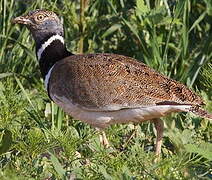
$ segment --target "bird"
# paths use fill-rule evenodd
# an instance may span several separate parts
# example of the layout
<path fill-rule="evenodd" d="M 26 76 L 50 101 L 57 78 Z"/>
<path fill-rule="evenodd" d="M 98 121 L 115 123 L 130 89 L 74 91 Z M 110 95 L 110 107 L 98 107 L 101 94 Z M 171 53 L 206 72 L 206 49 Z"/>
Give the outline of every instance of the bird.
<path fill-rule="evenodd" d="M 200 107 L 205 104 L 202 98 L 183 84 L 167 77 L 159 73 L 145 64 L 133 58 L 121 55 L 109 53 L 77 54 L 73 54 L 67 50 L 64 38 L 64 30 L 63 25 L 57 14 L 51 11 L 42 9 L 38 9 L 30 11 L 25 15 L 19 16 L 13 19 L 12 23 L 25 25 L 31 33 L 36 45 L 36 55 L 38 60 L 41 73 L 49 98 L 66 112 L 74 118 L 90 125 L 95 128 L 104 129 L 113 124 L 132 123 L 140 123 L 149 121 L 154 123 L 156 131 L 156 139 L 155 152 L 158 157 L 160 155 L 164 128 L 164 124 L 161 118 L 175 112 L 190 112 L 200 117 L 205 118 L 212 119 L 212 115 Z"/>

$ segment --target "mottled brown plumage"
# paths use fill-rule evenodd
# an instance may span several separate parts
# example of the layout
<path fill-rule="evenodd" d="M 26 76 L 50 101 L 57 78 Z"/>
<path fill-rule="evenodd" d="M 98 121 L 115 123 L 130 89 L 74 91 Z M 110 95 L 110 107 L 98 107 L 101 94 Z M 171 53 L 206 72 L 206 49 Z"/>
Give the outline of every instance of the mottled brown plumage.
<path fill-rule="evenodd" d="M 73 104 L 77 104 L 85 108 L 100 111 L 111 110 L 107 108 L 112 105 L 118 106 L 118 109 L 150 106 L 155 105 L 172 105 L 176 104 L 203 105 L 203 100 L 184 85 L 176 81 L 170 79 L 162 75 L 150 68 L 132 58 L 120 55 L 112 54 L 89 54 L 87 55 L 75 55 L 64 59 L 56 64 L 57 68 L 53 70 L 50 80 L 50 90 L 53 94 L 64 95 L 72 100 Z M 66 78 L 60 75 L 60 69 L 63 69 L 63 74 Z"/>
<path fill-rule="evenodd" d="M 41 72 L 49 95 L 52 100 L 66 112 L 77 119 L 99 128 L 105 128 L 112 124 L 119 123 L 126 123 L 133 122 L 137 123 L 149 120 L 154 123 L 157 132 L 156 147 L 156 155 L 160 154 L 163 134 L 163 123 L 159 118 L 167 115 L 173 112 L 191 112 L 201 117 L 212 119 L 212 115 L 199 107 L 205 103 L 200 97 L 184 85 L 161 74 L 150 68 L 144 64 L 132 58 L 120 55 L 112 54 L 98 54 L 74 55 L 67 51 L 62 34 L 64 34 L 62 24 L 56 14 L 50 11 L 42 10 L 37 10 L 28 13 L 27 15 L 15 18 L 12 22 L 26 25 L 31 32 L 36 43 L 36 51 L 39 62 Z"/>

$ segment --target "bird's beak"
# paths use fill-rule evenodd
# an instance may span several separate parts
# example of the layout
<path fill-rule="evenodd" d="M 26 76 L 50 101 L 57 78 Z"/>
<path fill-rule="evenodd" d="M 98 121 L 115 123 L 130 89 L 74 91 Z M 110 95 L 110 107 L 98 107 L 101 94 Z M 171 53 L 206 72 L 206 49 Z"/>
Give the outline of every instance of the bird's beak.
<path fill-rule="evenodd" d="M 21 24 L 28 25 L 32 23 L 31 20 L 29 20 L 27 16 L 21 16 L 14 18 L 12 21 L 12 23 L 17 24 Z"/>

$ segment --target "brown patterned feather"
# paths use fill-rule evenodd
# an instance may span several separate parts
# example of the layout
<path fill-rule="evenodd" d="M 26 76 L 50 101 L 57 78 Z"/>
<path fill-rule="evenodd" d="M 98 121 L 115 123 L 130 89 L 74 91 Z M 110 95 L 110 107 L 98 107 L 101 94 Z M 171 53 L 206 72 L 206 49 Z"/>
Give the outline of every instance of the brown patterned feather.
<path fill-rule="evenodd" d="M 201 109 L 199 105 L 194 105 L 187 111 L 190 112 L 191 112 L 198 116 L 202 117 L 203 118 L 211 119 L 212 121 L 212 114 L 209 113 L 203 109 Z"/>
<path fill-rule="evenodd" d="M 50 93 L 64 96 L 69 99 L 72 99 L 72 103 L 77 104 L 85 108 L 99 111 L 110 110 L 115 110 L 125 108 L 141 107 L 155 105 L 187 104 L 192 105 L 200 105 L 204 104 L 202 99 L 198 95 L 194 93 L 184 85 L 178 82 L 158 73 L 144 64 L 132 58 L 120 55 L 110 54 L 90 54 L 86 55 L 74 55 L 57 62 L 52 72 L 50 80 Z M 59 75 L 63 73 L 63 78 Z"/>

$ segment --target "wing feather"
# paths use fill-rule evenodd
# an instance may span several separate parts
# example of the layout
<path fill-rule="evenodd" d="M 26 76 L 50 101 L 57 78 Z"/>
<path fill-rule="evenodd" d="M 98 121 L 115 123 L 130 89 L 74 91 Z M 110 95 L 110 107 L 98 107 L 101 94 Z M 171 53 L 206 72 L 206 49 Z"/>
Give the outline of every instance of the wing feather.
<path fill-rule="evenodd" d="M 132 58 L 120 55 L 110 54 L 89 54 L 87 55 L 76 55 L 70 56 L 58 62 L 53 69 L 50 80 L 50 92 L 54 94 L 55 93 L 64 96 L 72 101 L 72 103 L 76 104 L 87 109 L 95 110 L 116 110 L 124 108 L 129 108 L 149 106 L 160 104 L 179 104 L 200 105 L 204 103 L 201 98 L 184 85 L 178 82 L 158 73 L 144 64 Z"/>

